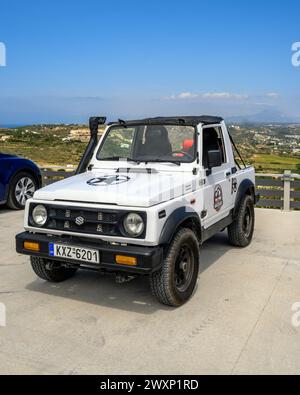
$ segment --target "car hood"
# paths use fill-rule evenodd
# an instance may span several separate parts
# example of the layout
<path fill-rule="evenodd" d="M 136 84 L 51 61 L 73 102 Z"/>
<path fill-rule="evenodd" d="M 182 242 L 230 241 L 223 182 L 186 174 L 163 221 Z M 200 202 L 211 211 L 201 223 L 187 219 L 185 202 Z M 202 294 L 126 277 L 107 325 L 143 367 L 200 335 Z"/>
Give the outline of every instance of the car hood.
<path fill-rule="evenodd" d="M 191 192 L 194 188 L 193 181 L 195 178 L 191 172 L 157 172 L 153 173 L 141 172 L 120 173 L 113 171 L 106 172 L 95 170 L 83 174 L 77 175 L 55 183 L 41 189 L 35 193 L 34 198 L 40 200 L 81 202 L 118 205 L 118 206 L 149 207 L 176 198 Z"/>
<path fill-rule="evenodd" d="M 0 152 L 0 160 L 3 159 L 13 159 L 18 158 L 17 156 L 9 154 L 7 154 Z"/>

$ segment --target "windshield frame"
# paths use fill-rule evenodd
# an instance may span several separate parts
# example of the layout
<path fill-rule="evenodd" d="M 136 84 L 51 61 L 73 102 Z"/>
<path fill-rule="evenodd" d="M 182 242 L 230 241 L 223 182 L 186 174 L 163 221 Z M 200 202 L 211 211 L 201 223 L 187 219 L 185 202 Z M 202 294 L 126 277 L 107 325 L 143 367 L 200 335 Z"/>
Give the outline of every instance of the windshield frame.
<path fill-rule="evenodd" d="M 198 126 L 187 124 L 178 125 L 177 123 L 171 124 L 169 123 L 165 124 L 161 122 L 154 123 L 148 124 L 147 122 L 135 123 L 136 123 L 117 124 L 119 123 L 109 124 L 99 143 L 94 156 L 97 162 L 105 163 L 110 162 L 118 162 L 123 161 L 127 162 L 133 160 L 133 162 L 136 162 L 144 164 L 148 164 L 148 163 L 161 165 L 169 163 L 177 165 L 190 165 L 194 163 L 198 158 L 199 153 L 198 140 Z M 163 126 L 190 127 L 194 129 L 194 142 L 195 146 L 194 155 L 193 159 L 183 161 L 179 161 L 175 156 L 173 161 L 171 158 L 165 160 L 162 158 L 151 158 L 147 159 L 133 158 L 123 158 L 115 159 L 111 160 L 103 158 L 99 158 L 99 155 L 103 147 L 108 136 L 112 129 L 121 128 L 125 129 L 130 127 L 153 126 L 151 125 L 159 126 Z"/>

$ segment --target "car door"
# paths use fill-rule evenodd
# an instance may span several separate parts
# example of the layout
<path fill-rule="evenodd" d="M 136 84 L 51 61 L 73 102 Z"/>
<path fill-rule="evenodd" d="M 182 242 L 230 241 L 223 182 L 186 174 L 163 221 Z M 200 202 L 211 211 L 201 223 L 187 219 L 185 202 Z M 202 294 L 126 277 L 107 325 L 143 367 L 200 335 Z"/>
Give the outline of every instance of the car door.
<path fill-rule="evenodd" d="M 206 215 L 204 221 L 204 227 L 207 228 L 229 215 L 230 211 L 233 206 L 233 196 L 231 192 L 232 188 L 232 165 L 230 161 L 229 154 L 226 149 L 224 134 L 221 125 L 214 125 L 212 126 L 203 127 L 202 134 L 202 151 L 203 164 L 205 171 L 204 204 Z M 221 150 L 222 162 L 221 166 L 210 169 L 208 169 L 207 154 L 209 150 Z"/>
<path fill-rule="evenodd" d="M 6 183 L 6 177 L 5 170 L 6 164 L 4 160 L 2 159 L 1 158 L 1 152 L 0 154 L 0 204 L 4 202 L 5 201 Z"/>

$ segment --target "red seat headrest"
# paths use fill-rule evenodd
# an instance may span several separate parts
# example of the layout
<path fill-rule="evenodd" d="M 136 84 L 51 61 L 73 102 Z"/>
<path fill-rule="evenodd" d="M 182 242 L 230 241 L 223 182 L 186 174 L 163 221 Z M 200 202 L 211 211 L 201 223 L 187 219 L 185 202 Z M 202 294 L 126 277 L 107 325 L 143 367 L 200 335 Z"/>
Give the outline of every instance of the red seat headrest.
<path fill-rule="evenodd" d="M 188 151 L 190 149 L 194 146 L 194 140 L 190 139 L 187 139 L 183 141 L 183 149 L 184 151 Z"/>

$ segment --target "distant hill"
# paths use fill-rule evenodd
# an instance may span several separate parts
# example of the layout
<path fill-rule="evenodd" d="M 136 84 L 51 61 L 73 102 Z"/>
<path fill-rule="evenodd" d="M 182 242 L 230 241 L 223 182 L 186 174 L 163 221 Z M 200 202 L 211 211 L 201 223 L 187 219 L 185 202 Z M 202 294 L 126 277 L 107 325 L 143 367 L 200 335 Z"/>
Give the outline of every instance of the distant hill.
<path fill-rule="evenodd" d="M 250 123 L 300 123 L 300 118 L 294 118 L 288 117 L 278 111 L 270 110 L 264 110 L 262 112 L 250 115 L 238 116 L 228 117 L 226 120 L 231 123 L 239 123 L 241 124 Z"/>

